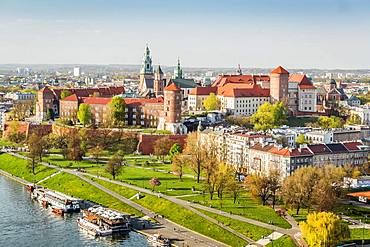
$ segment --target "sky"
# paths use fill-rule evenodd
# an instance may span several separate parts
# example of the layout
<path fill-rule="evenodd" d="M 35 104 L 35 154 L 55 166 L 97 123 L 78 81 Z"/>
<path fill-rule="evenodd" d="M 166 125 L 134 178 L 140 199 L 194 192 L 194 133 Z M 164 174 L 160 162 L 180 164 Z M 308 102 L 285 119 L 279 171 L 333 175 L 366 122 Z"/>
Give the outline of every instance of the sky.
<path fill-rule="evenodd" d="M 29 64 L 140 64 L 147 42 L 152 52 L 154 64 L 173 66 L 179 56 L 184 67 L 236 67 L 238 63 L 243 67 L 271 68 L 280 65 L 290 68 L 353 69 L 370 69 L 370 1 L 366 0 L 181 0 L 20 0 L 0 0 L 0 64 L 18 63 Z"/>

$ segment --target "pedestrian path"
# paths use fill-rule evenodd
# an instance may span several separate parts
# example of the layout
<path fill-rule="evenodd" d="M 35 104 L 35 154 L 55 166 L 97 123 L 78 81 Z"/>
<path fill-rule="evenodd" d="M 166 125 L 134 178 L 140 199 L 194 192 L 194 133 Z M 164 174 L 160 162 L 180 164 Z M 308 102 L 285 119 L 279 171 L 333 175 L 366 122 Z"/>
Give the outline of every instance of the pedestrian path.
<path fill-rule="evenodd" d="M 56 175 L 57 175 L 62 172 L 59 170 L 58 171 L 48 176 L 37 182 L 37 184 L 39 184 L 55 176 Z"/>
<path fill-rule="evenodd" d="M 258 244 L 265 246 L 271 242 L 272 241 L 274 241 L 278 239 L 284 235 L 284 234 L 278 232 L 274 232 L 269 235 L 257 241 Z"/>

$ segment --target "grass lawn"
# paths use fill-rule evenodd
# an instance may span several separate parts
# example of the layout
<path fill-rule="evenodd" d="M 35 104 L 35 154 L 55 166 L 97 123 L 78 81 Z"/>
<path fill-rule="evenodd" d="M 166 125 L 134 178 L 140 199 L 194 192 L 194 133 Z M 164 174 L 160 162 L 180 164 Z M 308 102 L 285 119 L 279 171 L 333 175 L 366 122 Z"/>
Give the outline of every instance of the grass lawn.
<path fill-rule="evenodd" d="M 350 229 L 350 240 L 360 240 L 364 239 L 365 240 L 369 240 L 370 238 L 370 229 L 356 228 L 354 229 Z"/>
<path fill-rule="evenodd" d="M 154 189 L 168 195 L 177 195 L 192 194 L 192 187 L 194 186 L 196 190 L 201 190 L 201 184 L 197 184 L 195 179 L 186 177 L 181 182 L 178 177 L 172 174 L 168 173 L 153 171 L 153 169 L 145 169 L 133 167 L 129 167 L 125 166 L 122 171 L 116 178 L 117 180 L 140 187 L 148 189 L 152 189 L 148 181 L 152 178 L 155 177 L 159 179 L 162 184 Z M 94 174 L 105 177 L 112 178 L 111 175 L 105 172 L 104 168 L 98 168 L 96 167 L 87 169 L 88 172 Z"/>
<path fill-rule="evenodd" d="M 303 208 L 299 210 L 299 214 L 297 216 L 296 211 L 296 209 L 288 209 L 287 213 L 293 217 L 297 222 L 304 221 L 307 219 L 308 211 L 307 209 Z M 312 209 L 311 208 L 310 213 L 314 213 L 315 211 L 316 210 Z"/>
<path fill-rule="evenodd" d="M 289 236 L 285 235 L 276 240 L 271 243 L 268 244 L 267 247 L 273 247 L 271 246 L 280 247 L 296 247 L 296 244 L 294 242 Z"/>
<path fill-rule="evenodd" d="M 339 216 L 343 214 L 352 218 L 353 219 L 357 220 L 361 220 L 363 222 L 370 223 L 370 209 L 352 205 L 350 205 L 339 204 L 334 207 L 334 213 L 338 214 Z"/>
<path fill-rule="evenodd" d="M 209 195 L 199 195 L 195 196 L 185 197 L 182 199 L 198 203 L 207 206 L 211 206 L 226 212 L 229 212 L 249 218 L 257 220 L 262 222 L 269 223 L 271 220 L 274 225 L 284 228 L 288 229 L 292 226 L 284 219 L 277 215 L 273 209 L 267 206 L 262 206 L 258 201 L 254 199 L 247 193 L 242 193 L 239 197 L 235 205 L 233 202 L 233 198 L 227 195 L 225 195 L 222 201 L 218 199 L 217 194 L 213 196 L 215 197 L 211 201 Z"/>
<path fill-rule="evenodd" d="M 52 155 L 43 157 L 43 162 L 48 162 L 51 164 L 66 168 L 86 168 L 100 166 L 100 167 L 104 165 L 105 164 L 96 164 L 95 161 L 90 160 L 74 161 L 67 160 L 62 157 L 63 156 L 61 156 Z"/>
<path fill-rule="evenodd" d="M 133 208 L 122 202 L 93 186 L 73 175 L 65 173 L 61 173 L 41 183 L 42 186 L 55 190 L 56 190 L 69 195 L 72 196 L 106 206 L 119 211 L 131 214 L 134 214 L 138 216 L 144 215 L 139 211 Z"/>
<path fill-rule="evenodd" d="M 144 197 L 140 199 L 133 199 L 133 201 L 153 211 L 178 224 L 224 243 L 228 244 L 232 246 L 246 246 L 247 242 L 231 233 L 197 215 L 193 213 L 193 212 L 182 207 L 165 199 L 150 195 L 141 193 Z M 116 192 L 123 196 L 128 198 L 137 192 L 134 190 L 128 189 L 122 186 L 118 185 L 108 182 L 97 179 L 91 178 L 96 182 L 111 190 Z"/>
<path fill-rule="evenodd" d="M 24 145 L 16 143 L 15 143 L 6 139 L 2 138 L 0 138 L 0 147 L 7 146 L 16 147 L 20 147 Z"/>
<path fill-rule="evenodd" d="M 262 236 L 266 236 L 272 233 L 273 231 L 268 229 L 251 224 L 237 220 L 233 219 L 223 216 L 206 211 L 202 210 L 198 210 L 200 211 L 206 215 L 213 218 L 227 226 L 256 241 L 262 238 Z"/>
<path fill-rule="evenodd" d="M 9 154 L 3 153 L 4 154 L 0 154 L 0 169 L 1 169 L 18 177 L 28 181 L 31 182 L 36 182 L 56 172 L 56 170 L 51 168 L 46 167 L 41 165 L 37 165 L 35 169 L 35 175 L 32 174 L 31 170 L 28 166 L 28 161 L 17 157 L 15 157 Z"/>

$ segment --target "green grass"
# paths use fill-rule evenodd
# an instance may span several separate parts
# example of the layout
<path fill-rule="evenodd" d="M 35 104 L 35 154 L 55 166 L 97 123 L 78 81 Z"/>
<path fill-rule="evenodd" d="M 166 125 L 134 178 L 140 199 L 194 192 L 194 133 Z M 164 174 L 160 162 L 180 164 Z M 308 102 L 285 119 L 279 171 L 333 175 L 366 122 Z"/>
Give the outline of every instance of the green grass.
<path fill-rule="evenodd" d="M 0 147 L 4 146 L 19 147 L 23 145 L 21 144 L 15 143 L 6 139 L 2 138 L 0 138 Z"/>
<path fill-rule="evenodd" d="M 91 160 L 73 161 L 64 159 L 62 156 L 61 156 L 52 155 L 43 157 L 43 162 L 48 162 L 51 164 L 59 166 L 65 168 L 86 168 L 100 166 L 100 167 L 104 165 L 105 164 L 97 164 L 93 161 Z"/>
<path fill-rule="evenodd" d="M 268 229 L 251 224 L 237 220 L 233 219 L 203 210 L 198 210 L 200 211 L 206 215 L 217 220 L 218 221 L 231 228 L 252 239 L 256 241 L 262 238 L 262 236 L 266 236 L 272 233 L 273 231 Z"/>
<path fill-rule="evenodd" d="M 303 208 L 299 210 L 299 214 L 297 216 L 296 211 L 296 209 L 288 209 L 287 213 L 291 215 L 297 222 L 304 221 L 307 219 L 308 211 L 307 209 Z M 314 213 L 315 211 L 316 210 L 312 209 L 311 208 L 310 213 Z"/>
<path fill-rule="evenodd" d="M 352 229 L 350 229 L 350 240 L 360 240 L 364 239 L 365 240 L 369 240 L 370 238 L 370 229 L 356 228 Z"/>
<path fill-rule="evenodd" d="M 65 173 L 61 173 L 41 183 L 42 186 L 67 194 L 71 196 L 86 200 L 123 212 L 140 216 L 144 216 L 141 212 L 133 208 L 113 197 L 93 186 L 73 175 Z"/>
<path fill-rule="evenodd" d="M 338 214 L 339 216 L 343 214 L 350 217 L 355 220 L 361 220 L 361 221 L 366 223 L 370 223 L 370 208 L 366 208 L 352 205 L 349 205 L 339 204 L 334 207 L 334 213 Z M 367 217 L 364 216 L 366 215 Z"/>
<path fill-rule="evenodd" d="M 262 206 L 258 201 L 254 199 L 247 193 L 242 193 L 239 197 L 235 205 L 233 202 L 233 198 L 231 196 L 225 195 L 222 201 L 218 199 L 217 195 L 215 195 L 212 201 L 209 195 L 199 195 L 195 196 L 185 197 L 182 199 L 186 200 L 201 204 L 205 206 L 210 206 L 226 212 L 229 212 L 266 223 L 272 222 L 275 225 L 284 228 L 288 229 L 292 226 L 284 219 L 277 215 L 275 211 L 271 208 L 267 206 Z"/>
<path fill-rule="evenodd" d="M 296 247 L 296 245 L 292 239 L 289 236 L 285 235 L 278 239 L 273 241 L 273 243 L 270 242 L 267 246 L 268 247 L 273 247 L 271 246 L 278 247 Z"/>
<path fill-rule="evenodd" d="M 169 195 L 176 195 L 193 194 L 192 189 L 193 185 L 196 190 L 201 190 L 201 184 L 197 184 L 195 179 L 186 177 L 181 182 L 178 177 L 172 174 L 154 171 L 153 169 L 145 169 L 133 167 L 124 167 L 121 173 L 116 178 L 117 180 L 140 187 L 148 189 L 152 189 L 148 181 L 152 178 L 155 177 L 159 179 L 162 185 L 156 187 L 155 190 L 163 193 Z M 86 170 L 93 174 L 106 177 L 108 178 L 112 178 L 111 175 L 105 172 L 104 168 L 90 168 Z"/>
<path fill-rule="evenodd" d="M 37 165 L 35 169 L 35 175 L 32 174 L 31 170 L 28 166 L 28 161 L 21 158 L 16 157 L 9 154 L 3 153 L 4 154 L 0 154 L 0 169 L 1 169 L 13 175 L 28 181 L 31 182 L 36 182 L 56 172 L 56 170 L 51 168 L 46 167 L 41 165 Z"/>
<path fill-rule="evenodd" d="M 247 245 L 247 242 L 231 233 L 195 214 L 191 211 L 180 206 L 165 199 L 143 193 L 141 193 L 144 197 L 140 199 L 133 199 L 133 201 L 150 210 L 174 222 L 185 227 L 214 239 L 232 246 L 243 246 Z M 92 179 L 96 182 L 113 191 L 127 198 L 131 197 L 131 196 L 137 192 L 119 185 L 97 179 Z"/>

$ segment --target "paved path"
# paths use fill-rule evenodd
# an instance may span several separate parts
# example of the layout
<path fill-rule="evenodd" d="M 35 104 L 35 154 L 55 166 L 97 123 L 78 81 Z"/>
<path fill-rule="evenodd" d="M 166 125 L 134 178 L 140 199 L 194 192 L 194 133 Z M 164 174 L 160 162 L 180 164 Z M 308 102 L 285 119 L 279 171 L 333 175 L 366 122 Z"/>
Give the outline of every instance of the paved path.
<path fill-rule="evenodd" d="M 201 205 L 182 200 L 172 196 L 168 196 L 160 193 L 153 192 L 149 190 L 143 188 L 117 181 L 87 173 L 80 173 L 73 170 L 61 168 L 53 165 L 49 165 L 48 163 L 42 162 L 43 165 L 51 167 L 71 174 L 79 176 L 80 178 L 85 177 L 82 175 L 86 175 L 123 186 L 127 187 L 134 190 L 153 195 L 161 197 L 179 205 L 185 208 L 190 210 L 200 216 L 218 225 L 224 229 L 246 240 L 247 242 L 256 244 L 253 240 L 248 238 L 236 231 L 218 222 L 214 219 L 205 215 L 197 210 L 195 209 L 199 209 L 227 217 L 244 222 L 258 226 L 272 230 L 279 233 L 288 235 L 295 239 L 299 244 L 305 246 L 297 238 L 300 232 L 298 227 L 294 226 L 290 229 L 286 229 L 255 220 L 238 215 L 234 215 L 217 209 L 211 208 Z M 27 158 L 23 156 L 15 153 L 12 154 L 21 158 Z M 84 178 L 85 181 L 93 182 L 90 179 Z M 130 199 L 124 198 L 128 201 Z M 294 220 L 293 218 L 289 220 Z"/>
<path fill-rule="evenodd" d="M 62 172 L 59 170 L 58 171 L 48 176 L 43 179 L 41 179 L 41 180 L 36 183 L 39 184 L 51 178 L 60 173 Z"/>
<path fill-rule="evenodd" d="M 152 234 L 157 233 L 163 234 L 162 235 L 173 240 L 177 246 L 188 246 L 211 247 L 224 247 L 228 245 L 188 229 L 177 224 L 167 219 L 161 218 L 155 218 L 160 223 L 160 227 L 152 229 L 146 229 L 145 231 Z M 155 213 L 128 199 L 116 193 L 85 177 L 83 173 L 78 172 L 75 170 L 66 169 L 51 165 L 45 162 L 41 162 L 42 165 L 59 170 L 59 172 L 65 172 L 77 176 L 81 179 L 90 184 L 130 206 L 137 209 L 145 214 L 154 217 Z M 21 155 L 16 153 L 10 153 L 10 154 L 23 159 L 27 159 L 27 157 Z"/>

